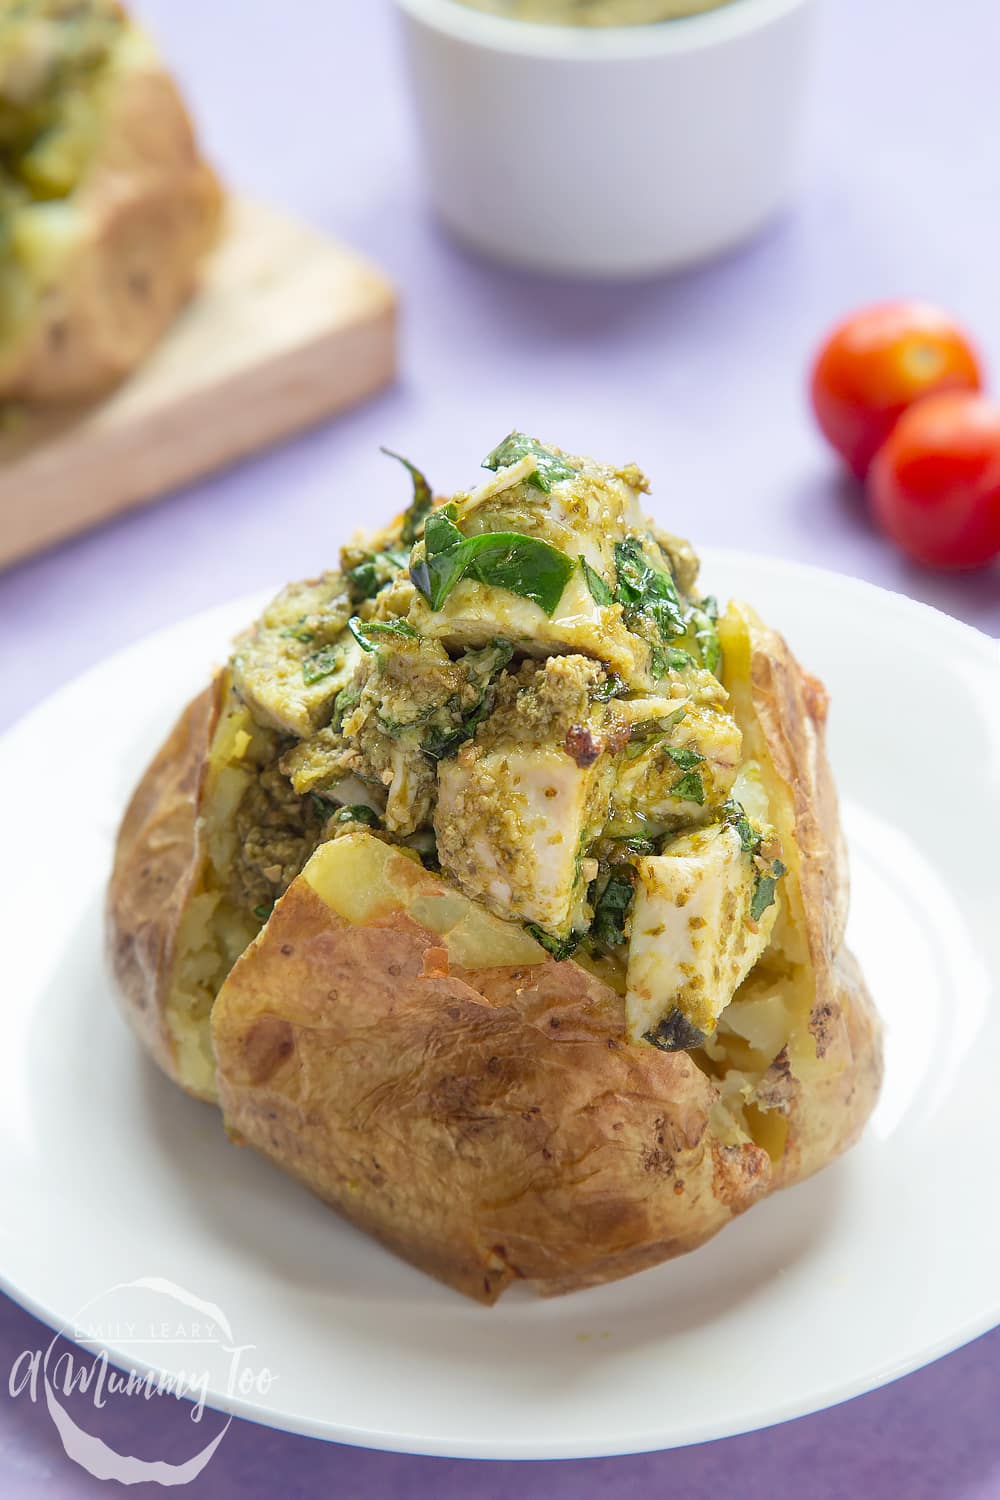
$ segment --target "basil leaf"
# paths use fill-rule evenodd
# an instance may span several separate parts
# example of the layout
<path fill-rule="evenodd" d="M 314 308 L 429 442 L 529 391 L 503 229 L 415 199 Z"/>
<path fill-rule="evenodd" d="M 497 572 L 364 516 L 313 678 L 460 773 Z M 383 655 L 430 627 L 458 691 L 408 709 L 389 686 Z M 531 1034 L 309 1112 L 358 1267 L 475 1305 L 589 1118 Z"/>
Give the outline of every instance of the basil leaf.
<path fill-rule="evenodd" d="M 326 645 L 302 660 L 302 675 L 304 683 L 310 686 L 333 674 L 342 661 L 342 650 L 338 647 Z"/>
<path fill-rule="evenodd" d="M 704 762 L 705 757 L 696 751 L 687 748 L 666 746 L 664 750 L 667 756 L 682 770 L 690 770 L 699 764 Z"/>
<path fill-rule="evenodd" d="M 700 773 L 696 770 L 689 770 L 676 781 L 670 788 L 671 797 L 683 801 L 704 805 L 705 801 L 704 785 Z"/>
<path fill-rule="evenodd" d="M 373 597 L 382 589 L 391 583 L 400 569 L 406 565 L 407 554 L 391 551 L 372 553 L 363 561 L 347 572 L 346 576 L 351 602 L 356 604 Z"/>
<path fill-rule="evenodd" d="M 571 956 L 578 946 L 584 934 L 573 932 L 567 937 L 562 939 L 554 937 L 536 924 L 526 924 L 526 929 L 545 950 L 557 961 L 563 961 Z"/>
<path fill-rule="evenodd" d="M 446 548 L 438 550 L 438 537 L 427 536 L 427 557 L 411 565 L 410 578 L 434 610 L 440 609 L 458 582 L 467 575 L 485 585 L 502 588 L 535 602 L 550 616 L 555 610 L 573 568 L 573 563 L 565 553 L 543 541 L 512 532 L 482 534 L 461 540 Z M 461 534 L 452 525 L 451 530 L 461 539 Z M 436 550 L 430 552 L 432 539 Z"/>
<path fill-rule="evenodd" d="M 374 652 L 378 647 L 368 638 L 372 635 L 386 635 L 411 639 L 419 639 L 417 631 L 404 619 L 396 619 L 389 621 L 363 621 L 355 615 L 348 622 L 348 629 L 365 652 Z"/>
<path fill-rule="evenodd" d="M 494 471 L 511 466 L 530 454 L 536 458 L 537 464 L 536 470 L 528 477 L 527 482 L 540 491 L 547 494 L 551 492 L 552 485 L 574 477 L 577 471 L 554 453 L 526 435 L 514 430 L 483 460 L 481 467 Z"/>
<path fill-rule="evenodd" d="M 670 573 L 654 566 L 647 557 L 640 539 L 633 536 L 615 544 L 615 557 L 618 581 L 615 597 L 633 617 L 644 615 L 653 622 L 664 639 L 685 634 L 687 628 L 676 586 Z"/>
<path fill-rule="evenodd" d="M 356 805 L 345 805 L 338 810 L 334 818 L 334 822 L 341 825 L 353 822 L 363 823 L 368 826 L 375 827 L 380 827 L 380 818 L 374 810 L 366 805 L 360 804 Z"/>
<path fill-rule="evenodd" d="M 631 866 L 621 866 L 612 871 L 603 890 L 595 903 L 594 915 L 590 930 L 591 936 L 605 947 L 619 947 L 626 942 L 625 923 L 634 895 L 636 876 Z"/>
<path fill-rule="evenodd" d="M 614 601 L 613 591 L 602 576 L 580 554 L 579 561 L 592 598 L 600 606 L 610 606 Z"/>
<path fill-rule="evenodd" d="M 762 873 L 757 876 L 751 900 L 750 913 L 752 919 L 757 922 L 768 908 L 775 903 L 775 896 L 778 880 L 787 873 L 787 868 L 779 858 L 772 861 L 771 874 Z"/>
<path fill-rule="evenodd" d="M 403 516 L 400 536 L 404 545 L 412 547 L 423 531 L 426 520 L 433 508 L 433 495 L 431 487 L 424 474 L 403 456 L 383 446 L 380 451 L 401 463 L 409 472 L 413 481 L 413 500 Z"/>

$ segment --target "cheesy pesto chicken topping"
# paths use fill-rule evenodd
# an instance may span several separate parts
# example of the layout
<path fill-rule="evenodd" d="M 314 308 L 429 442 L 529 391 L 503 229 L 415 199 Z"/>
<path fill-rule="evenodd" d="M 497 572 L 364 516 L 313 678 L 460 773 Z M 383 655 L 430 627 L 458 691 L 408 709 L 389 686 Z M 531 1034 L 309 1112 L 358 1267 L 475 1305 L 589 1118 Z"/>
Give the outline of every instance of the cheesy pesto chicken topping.
<path fill-rule="evenodd" d="M 395 844 L 501 918 L 523 925 L 557 959 L 573 958 L 625 994 L 629 1036 L 669 1051 L 700 1047 L 769 943 L 785 871 L 757 767 L 743 757 L 742 737 L 723 686 L 718 607 L 697 590 L 698 561 L 687 544 L 657 530 L 642 514 L 647 482 L 637 467 L 613 468 L 541 444 L 515 431 L 485 459 L 486 482 L 441 503 L 415 466 L 411 507 L 386 531 L 343 549 L 340 569 L 283 590 L 236 649 L 228 671 L 228 713 L 244 726 L 232 736 L 232 754 L 254 770 L 235 811 L 230 904 L 259 925 L 318 844 L 362 827 Z"/>

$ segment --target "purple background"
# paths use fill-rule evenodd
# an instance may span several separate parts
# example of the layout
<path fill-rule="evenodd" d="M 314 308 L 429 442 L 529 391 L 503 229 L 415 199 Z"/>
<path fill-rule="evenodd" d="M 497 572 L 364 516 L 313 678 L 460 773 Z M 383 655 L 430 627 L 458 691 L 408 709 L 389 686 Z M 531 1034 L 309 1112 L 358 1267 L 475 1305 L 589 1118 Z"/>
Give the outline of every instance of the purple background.
<path fill-rule="evenodd" d="M 910 568 L 868 526 L 858 494 L 838 476 L 803 411 L 804 372 L 812 345 L 835 316 L 866 300 L 909 293 L 944 302 L 977 330 L 991 365 L 1000 370 L 996 248 L 1000 231 L 1000 135 L 995 68 L 1000 27 L 994 0 L 915 6 L 912 0 L 841 0 L 829 5 L 810 119 L 808 185 L 795 209 L 750 249 L 683 278 L 608 289 L 544 282 L 469 259 L 427 218 L 387 1 L 143 0 L 140 5 L 185 81 L 211 153 L 233 185 L 284 204 L 369 251 L 394 276 L 404 296 L 400 383 L 335 424 L 0 577 L 0 727 L 115 648 L 223 598 L 314 571 L 332 558 L 344 532 L 401 504 L 405 482 L 376 451 L 383 442 L 411 455 L 443 490 L 470 481 L 480 458 L 513 424 L 619 461 L 635 458 L 654 476 L 654 508 L 668 526 L 701 541 L 802 558 L 920 597 L 995 635 L 1000 634 L 1000 571 L 943 579 Z M 763 1433 L 667 1454 L 553 1465 L 474 1464 L 363 1453 L 235 1423 L 191 1497 L 343 1495 L 505 1500 L 515 1495 L 620 1500 L 639 1495 L 839 1496 L 976 1497 L 1000 1494 L 1000 1332 L 917 1374 L 840 1408 Z M 85 1497 L 105 1488 L 66 1462 L 44 1410 L 0 1394 L 0 1495 Z M 133 1401 L 105 1413 L 99 1431 L 124 1451 L 174 1460 L 191 1453 L 190 1427 L 177 1411 Z M 42 1326 L 0 1298 L 0 1375 L 21 1350 L 48 1342 Z"/>

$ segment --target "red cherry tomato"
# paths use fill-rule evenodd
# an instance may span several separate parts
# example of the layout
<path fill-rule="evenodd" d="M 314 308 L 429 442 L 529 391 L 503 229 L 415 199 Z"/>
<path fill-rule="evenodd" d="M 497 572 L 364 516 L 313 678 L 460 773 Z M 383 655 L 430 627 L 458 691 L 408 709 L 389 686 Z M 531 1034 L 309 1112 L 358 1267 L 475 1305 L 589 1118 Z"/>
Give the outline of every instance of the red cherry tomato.
<path fill-rule="evenodd" d="M 951 570 L 984 566 L 1000 554 L 1000 405 L 972 392 L 946 392 L 927 397 L 906 411 L 874 460 L 869 477 L 869 492 L 875 515 L 882 529 L 918 562 Z"/>
<path fill-rule="evenodd" d="M 822 432 L 859 478 L 865 477 L 873 458 L 904 411 L 915 401 L 933 392 L 948 389 L 979 390 L 983 384 L 979 358 L 966 336 L 944 312 L 919 302 L 896 301 L 861 310 L 837 327 L 818 353 L 812 374 L 811 401 Z"/>

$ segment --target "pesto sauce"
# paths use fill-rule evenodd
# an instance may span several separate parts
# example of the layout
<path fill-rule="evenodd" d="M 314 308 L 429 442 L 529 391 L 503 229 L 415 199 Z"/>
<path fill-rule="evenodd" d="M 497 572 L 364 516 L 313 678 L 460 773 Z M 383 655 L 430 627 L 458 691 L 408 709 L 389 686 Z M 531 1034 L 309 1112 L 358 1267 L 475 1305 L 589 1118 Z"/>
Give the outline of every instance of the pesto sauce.
<path fill-rule="evenodd" d="M 573 26 L 606 27 L 639 25 L 672 20 L 719 8 L 731 0 L 460 0 L 467 6 L 516 20 Z"/>

